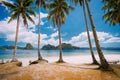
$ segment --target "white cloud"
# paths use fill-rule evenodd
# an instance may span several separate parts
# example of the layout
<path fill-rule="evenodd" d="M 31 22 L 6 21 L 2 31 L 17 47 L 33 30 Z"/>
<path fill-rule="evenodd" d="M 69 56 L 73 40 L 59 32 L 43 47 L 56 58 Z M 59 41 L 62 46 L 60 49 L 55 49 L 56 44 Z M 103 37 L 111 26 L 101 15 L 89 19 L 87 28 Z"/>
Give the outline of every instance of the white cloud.
<path fill-rule="evenodd" d="M 8 24 L 7 21 L 9 20 L 9 16 L 8 18 L 2 21 L 0 21 L 0 34 L 1 32 L 0 36 L 3 37 L 2 35 L 4 34 L 7 41 L 14 41 L 15 37 L 16 25 L 16 20 L 15 20 Z M 34 33 L 31 31 L 30 31 L 24 27 L 22 21 L 21 24 L 19 28 L 19 37 L 18 42 L 29 43 L 27 42 L 34 44 L 32 45 L 37 45 L 38 38 L 38 34 Z M 71 39 L 66 41 L 64 38 L 62 42 L 70 43 L 75 46 L 83 47 L 87 47 L 89 46 L 88 44 L 87 33 L 85 32 L 83 32 L 81 33 L 76 36 L 71 37 Z M 97 32 L 98 37 L 101 44 L 117 43 L 120 43 L 120 38 L 105 32 Z M 49 36 L 46 34 L 41 34 L 41 46 L 46 45 L 44 44 L 49 44 L 57 46 L 59 43 L 58 38 L 56 38 L 58 35 L 58 31 L 57 31 L 53 33 Z M 90 34 L 93 46 L 95 46 L 93 41 L 94 39 L 92 32 L 90 30 Z M 34 30 L 34 26 L 36 25 L 31 24 L 28 26 L 33 27 L 33 31 Z M 47 14 L 42 14 L 43 16 L 40 17 L 43 18 L 47 16 Z M 34 19 L 37 23 L 38 21 L 37 22 L 37 18 L 34 17 Z M 63 34 L 62 32 L 61 34 Z M 66 35 L 65 33 L 64 35 Z"/>
<path fill-rule="evenodd" d="M 2 37 L 4 37 L 2 35 L 4 34 L 5 35 L 4 38 L 5 37 L 7 41 L 14 41 L 15 39 L 16 27 L 17 23 L 16 25 L 17 21 L 15 20 L 14 20 L 10 23 L 8 25 L 9 16 L 8 18 L 2 21 L 0 21 L 0 34 L 1 32 L 0 36 Z M 18 36 L 19 34 L 18 39 L 19 37 L 18 42 L 20 42 L 29 43 L 27 42 L 34 44 L 34 45 L 37 44 L 38 36 L 39 35 L 32 32 L 27 30 L 29 29 L 25 28 L 25 26 L 24 26 L 22 21 L 20 21 L 19 31 Z M 45 34 L 41 34 L 41 41 L 45 39 L 46 37 L 47 39 L 47 35 Z M 35 25 L 29 22 L 29 25 L 31 29 L 33 27 L 34 30 L 35 26 Z M 47 16 L 47 14 L 41 13 L 41 19 Z M 32 16 L 36 23 L 37 21 L 38 23 L 38 21 L 37 17 L 34 17 Z M 42 22 L 42 26 L 44 23 L 45 22 Z"/>
<path fill-rule="evenodd" d="M 54 38 L 58 36 L 58 31 L 57 31 L 49 36 L 52 38 Z"/>
<path fill-rule="evenodd" d="M 113 37 L 109 39 L 104 42 L 105 43 L 113 43 L 117 42 L 120 43 L 120 38 L 118 37 Z"/>
<path fill-rule="evenodd" d="M 54 31 L 57 31 L 57 28 L 55 27 L 50 26 L 46 28 L 49 29 L 50 29 Z"/>
<path fill-rule="evenodd" d="M 79 34 L 80 35 L 74 36 L 70 39 L 72 40 L 66 41 L 64 41 L 70 43 L 75 46 L 82 47 L 88 47 L 89 46 L 88 43 L 87 32 L 83 32 Z M 100 43 L 103 44 L 115 43 L 116 42 L 120 43 L 120 38 L 118 37 L 116 37 L 108 33 L 104 32 L 97 32 L 98 38 Z M 89 34 L 90 32 L 91 41 L 94 41 L 94 38 L 92 33 L 90 30 Z M 92 42 L 94 48 L 95 45 L 94 42 L 93 44 Z"/>
<path fill-rule="evenodd" d="M 51 38 L 47 40 L 47 44 L 49 44 L 57 46 L 59 44 L 59 40 L 52 37 Z"/>

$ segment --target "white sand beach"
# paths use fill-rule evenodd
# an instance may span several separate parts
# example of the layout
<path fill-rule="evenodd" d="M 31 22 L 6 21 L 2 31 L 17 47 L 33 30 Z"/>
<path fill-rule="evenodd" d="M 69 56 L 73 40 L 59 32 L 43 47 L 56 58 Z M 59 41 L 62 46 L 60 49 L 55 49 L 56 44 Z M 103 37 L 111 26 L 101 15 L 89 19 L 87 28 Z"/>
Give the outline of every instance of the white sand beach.
<path fill-rule="evenodd" d="M 92 63 L 92 60 L 91 55 L 80 55 L 76 56 L 63 56 L 64 61 L 71 64 L 88 64 Z M 120 61 L 120 54 L 105 54 L 105 58 L 106 58 L 108 62 L 111 62 L 114 61 L 112 62 L 116 61 Z M 38 59 L 34 57 L 29 57 L 31 58 L 19 58 L 18 60 L 22 62 L 22 66 L 28 66 L 29 65 L 29 61 L 33 61 Z M 57 61 L 58 59 L 58 57 L 44 57 L 44 59 L 48 60 L 49 63 L 52 63 Z M 96 58 L 99 63 L 99 59 L 98 55 L 95 55 Z M 12 60 L 10 59 L 5 59 L 4 62 Z M 120 64 L 120 62 L 117 63 Z"/>

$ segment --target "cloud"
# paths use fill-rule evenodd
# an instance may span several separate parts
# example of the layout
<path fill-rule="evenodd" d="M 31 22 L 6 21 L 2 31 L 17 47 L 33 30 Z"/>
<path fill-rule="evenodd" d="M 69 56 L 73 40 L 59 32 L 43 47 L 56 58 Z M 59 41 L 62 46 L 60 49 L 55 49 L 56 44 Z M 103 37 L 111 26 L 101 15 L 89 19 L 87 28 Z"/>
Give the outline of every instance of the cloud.
<path fill-rule="evenodd" d="M 49 36 L 52 38 L 58 37 L 58 31 L 57 31 Z"/>
<path fill-rule="evenodd" d="M 6 41 L 14 41 L 15 39 L 16 27 L 17 23 L 16 25 L 17 21 L 15 20 L 14 20 L 10 23 L 8 25 L 8 20 L 11 18 L 9 17 L 4 20 L 0 21 L 0 36 L 1 38 L 6 38 Z M 18 38 L 18 42 L 29 43 L 27 42 L 34 44 L 34 45 L 37 44 L 38 36 L 38 34 L 34 33 L 30 30 L 26 28 L 23 24 L 22 19 L 20 22 L 19 31 L 18 36 L 19 34 Z M 35 20 L 36 23 L 35 25 L 31 23 L 32 22 L 28 21 L 29 25 L 29 28 L 32 28 L 34 31 L 35 27 L 36 24 L 37 25 L 38 23 L 38 17 L 37 17 L 30 16 L 34 19 L 32 20 Z M 46 37 L 47 39 L 47 34 L 41 34 L 41 41 L 45 39 Z M 48 14 L 40 13 L 41 15 L 41 19 L 46 17 L 47 15 Z M 41 22 L 41 25 L 44 25 L 44 22 Z M 38 16 L 38 14 L 36 15 Z M 4 34 L 4 37 L 3 36 Z"/>
<path fill-rule="evenodd" d="M 70 43 L 75 46 L 82 47 L 88 47 L 89 46 L 88 43 L 87 32 L 83 32 L 79 34 L 80 35 L 74 36 L 70 39 L 72 40 L 66 41 L 64 41 Z M 100 43 L 103 44 L 116 43 L 120 43 L 120 38 L 112 35 L 108 33 L 104 32 L 97 32 L 98 38 Z M 93 45 L 93 47 L 95 47 L 95 43 L 94 42 L 93 43 L 94 39 L 92 32 L 90 30 L 89 34 L 90 33 L 91 40 Z"/>
<path fill-rule="evenodd" d="M 46 28 L 49 29 L 50 29 L 54 31 L 57 31 L 57 28 L 53 27 L 50 25 L 50 26 Z"/>
<path fill-rule="evenodd" d="M 10 17 L 8 17 L 8 18 L 2 21 L 0 21 L 0 37 L 2 38 L 6 38 L 6 41 L 13 41 L 15 40 L 16 24 L 17 21 L 15 20 L 8 24 L 9 23 L 7 23 Z M 28 42 L 32 44 L 37 46 L 38 36 L 38 34 L 31 31 L 24 27 L 22 22 L 19 23 L 21 23 L 19 29 L 19 33 L 18 42 L 28 43 Z M 87 34 L 86 32 L 82 32 L 76 36 L 71 37 L 71 39 L 69 40 L 64 39 L 62 38 L 63 41 L 62 42 L 70 43 L 75 46 L 82 47 L 89 47 L 88 43 Z M 111 33 L 103 32 L 97 32 L 98 37 L 100 42 L 100 44 L 105 44 L 114 43 L 112 44 L 116 43 L 120 43 L 120 38 L 115 35 L 109 34 Z M 48 36 L 47 34 L 42 34 L 41 32 L 40 36 L 41 34 L 41 46 L 48 44 L 55 45 L 56 47 L 59 43 L 58 36 L 58 31 L 55 32 Z M 94 38 L 92 33 L 90 30 L 89 34 L 90 32 L 91 39 L 93 46 L 94 48 L 95 46 L 95 45 L 93 41 L 94 41 Z M 33 24 L 29 22 L 30 29 L 31 27 L 34 31 L 35 25 L 33 25 Z M 46 13 L 45 16 L 43 12 L 41 18 L 41 19 L 46 17 L 47 15 Z M 34 19 L 36 23 L 37 26 L 38 19 L 37 21 L 37 16 L 36 18 L 32 16 Z M 64 36 L 65 39 L 65 36 L 67 35 L 69 34 L 66 34 L 60 33 Z M 43 23 L 45 24 L 44 21 Z"/>

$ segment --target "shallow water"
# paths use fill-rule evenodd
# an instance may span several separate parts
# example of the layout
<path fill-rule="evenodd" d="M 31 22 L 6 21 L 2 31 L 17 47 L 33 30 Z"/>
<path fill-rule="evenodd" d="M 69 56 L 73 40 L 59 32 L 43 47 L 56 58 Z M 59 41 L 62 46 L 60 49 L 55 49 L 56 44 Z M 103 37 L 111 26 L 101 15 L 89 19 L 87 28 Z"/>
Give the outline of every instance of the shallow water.
<path fill-rule="evenodd" d="M 88 50 L 63 50 L 63 57 L 64 61 L 68 62 L 69 63 L 79 64 L 86 63 L 92 63 L 92 59 L 90 53 L 90 51 Z M 29 64 L 29 61 L 32 61 L 37 59 L 37 50 L 17 50 L 17 58 L 21 61 L 23 62 L 23 66 L 25 66 Z M 48 60 L 50 63 L 53 62 L 57 61 L 58 59 L 59 54 L 59 50 L 41 50 L 41 54 L 43 58 Z M 105 56 L 105 58 L 109 61 L 115 61 L 120 60 L 120 50 L 103 50 L 103 52 Z M 0 60 L 4 59 L 5 61 L 10 60 L 11 60 L 11 59 L 13 55 L 13 50 L 0 50 Z M 95 56 L 98 61 L 99 61 L 99 56 L 98 58 L 97 52 L 98 51 L 94 50 Z"/>

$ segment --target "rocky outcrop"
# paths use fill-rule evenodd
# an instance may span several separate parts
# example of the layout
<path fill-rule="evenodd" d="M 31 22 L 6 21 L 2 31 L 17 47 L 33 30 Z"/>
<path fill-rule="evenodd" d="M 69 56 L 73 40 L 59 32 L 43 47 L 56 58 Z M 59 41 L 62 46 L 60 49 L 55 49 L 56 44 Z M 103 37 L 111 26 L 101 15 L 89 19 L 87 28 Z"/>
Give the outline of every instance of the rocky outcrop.
<path fill-rule="evenodd" d="M 67 50 L 72 49 L 70 50 L 77 49 L 81 49 L 78 47 L 70 45 L 72 44 L 62 43 L 62 48 L 63 50 Z M 48 44 L 49 45 L 45 45 L 41 48 L 44 50 L 55 50 L 59 49 L 59 46 L 55 46 Z"/>

